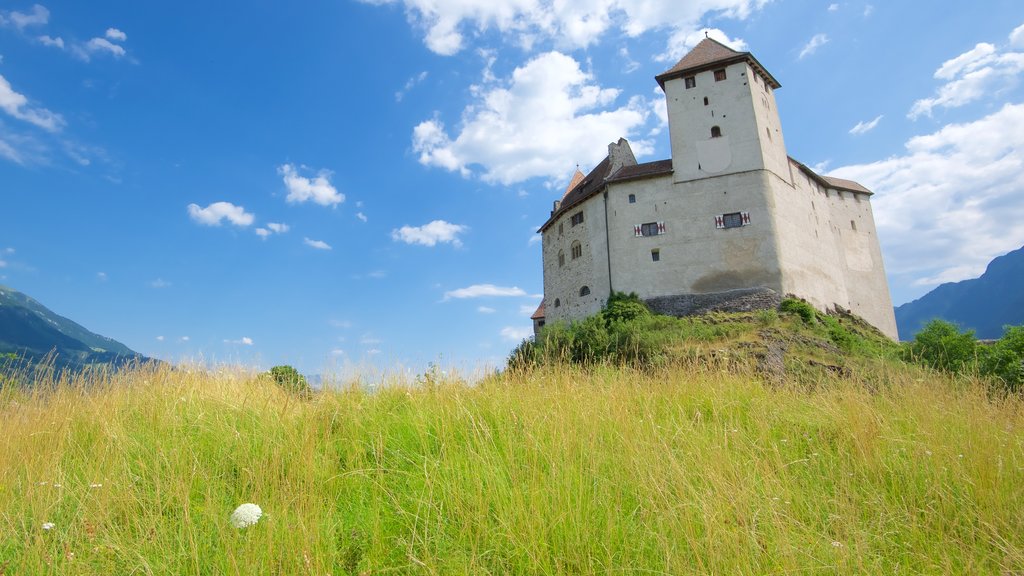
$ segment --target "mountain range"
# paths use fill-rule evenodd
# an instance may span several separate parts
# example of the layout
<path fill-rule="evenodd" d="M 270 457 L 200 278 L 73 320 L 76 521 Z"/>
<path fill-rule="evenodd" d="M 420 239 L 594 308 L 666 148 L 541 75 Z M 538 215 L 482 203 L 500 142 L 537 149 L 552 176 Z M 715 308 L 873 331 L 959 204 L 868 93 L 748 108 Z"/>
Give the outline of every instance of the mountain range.
<path fill-rule="evenodd" d="M 90 331 L 78 324 L 53 312 L 32 298 L 14 289 L 0 285 L 0 357 L 16 357 L 33 364 L 45 361 L 52 362 L 56 368 L 83 369 L 90 366 L 105 365 L 120 365 L 131 362 L 151 360 L 117 341 Z"/>
<path fill-rule="evenodd" d="M 992 260 L 983 274 L 978 278 L 940 285 L 919 299 L 896 307 L 895 312 L 900 338 L 909 341 L 930 320 L 938 318 L 957 324 L 960 328 L 974 330 L 979 339 L 996 339 L 1001 337 L 1005 325 L 1024 325 L 1024 246 Z"/>

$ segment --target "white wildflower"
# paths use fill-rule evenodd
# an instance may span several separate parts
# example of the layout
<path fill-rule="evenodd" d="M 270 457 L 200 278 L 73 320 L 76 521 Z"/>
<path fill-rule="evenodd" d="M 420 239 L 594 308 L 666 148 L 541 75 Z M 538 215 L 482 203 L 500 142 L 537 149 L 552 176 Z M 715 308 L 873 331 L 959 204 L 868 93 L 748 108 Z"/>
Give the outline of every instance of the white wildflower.
<path fill-rule="evenodd" d="M 51 522 L 46 522 L 42 524 L 42 529 L 48 531 L 54 528 L 55 524 Z"/>
<path fill-rule="evenodd" d="M 842 547 L 842 543 L 838 541 L 833 541 L 832 544 L 832 546 L 837 548 Z"/>
<path fill-rule="evenodd" d="M 230 521 L 237 528 L 245 528 L 256 524 L 263 513 L 261 509 L 258 505 L 251 503 L 246 503 L 241 505 L 231 514 Z"/>
<path fill-rule="evenodd" d="M 90 486 L 90 488 L 101 488 L 103 484 L 99 483 L 91 483 Z"/>

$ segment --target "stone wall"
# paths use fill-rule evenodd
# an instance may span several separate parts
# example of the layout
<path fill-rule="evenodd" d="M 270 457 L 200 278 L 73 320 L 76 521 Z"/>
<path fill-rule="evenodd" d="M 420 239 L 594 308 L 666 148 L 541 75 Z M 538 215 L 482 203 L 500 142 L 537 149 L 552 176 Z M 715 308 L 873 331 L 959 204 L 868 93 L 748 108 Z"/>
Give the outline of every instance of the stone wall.
<path fill-rule="evenodd" d="M 777 308 L 782 299 L 781 295 L 775 291 L 768 288 L 761 288 L 738 289 L 721 292 L 705 294 L 687 294 L 649 298 L 644 301 L 652 312 L 679 317 L 697 315 L 712 312 L 747 312 L 756 310 Z"/>

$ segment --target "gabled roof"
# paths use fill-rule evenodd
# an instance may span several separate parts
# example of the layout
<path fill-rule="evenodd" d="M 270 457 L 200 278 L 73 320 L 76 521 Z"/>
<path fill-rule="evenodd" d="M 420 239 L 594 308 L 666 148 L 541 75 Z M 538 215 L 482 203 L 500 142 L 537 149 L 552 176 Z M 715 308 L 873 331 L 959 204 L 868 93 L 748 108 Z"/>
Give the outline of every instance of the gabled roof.
<path fill-rule="evenodd" d="M 607 156 L 578 184 L 564 195 L 558 210 L 552 213 L 549 219 L 539 230 L 541 233 L 565 213 L 601 191 L 607 182 L 620 182 L 648 177 L 658 176 L 672 172 L 672 163 L 670 159 L 620 167 L 614 174 L 609 174 L 611 163 L 611 159 Z"/>
<path fill-rule="evenodd" d="M 577 168 L 574 174 L 563 195 L 563 201 L 574 188 L 581 182 L 585 179 L 584 174 Z"/>
<path fill-rule="evenodd" d="M 817 182 L 824 187 L 860 193 L 868 195 L 873 195 L 873 193 L 865 187 L 857 182 L 845 179 L 828 176 L 821 176 L 804 164 L 791 157 L 788 157 L 791 162 Z"/>
<path fill-rule="evenodd" d="M 753 56 L 750 52 L 740 52 L 732 49 L 710 38 L 704 38 L 672 68 L 655 77 L 663 90 L 666 81 L 683 76 L 687 76 L 710 69 L 720 67 L 737 62 L 746 61 L 756 72 L 760 73 L 773 89 L 779 89 L 781 85 Z"/>
<path fill-rule="evenodd" d="M 545 318 L 545 303 L 543 299 L 536 310 L 531 317 L 531 320 L 536 320 Z"/>

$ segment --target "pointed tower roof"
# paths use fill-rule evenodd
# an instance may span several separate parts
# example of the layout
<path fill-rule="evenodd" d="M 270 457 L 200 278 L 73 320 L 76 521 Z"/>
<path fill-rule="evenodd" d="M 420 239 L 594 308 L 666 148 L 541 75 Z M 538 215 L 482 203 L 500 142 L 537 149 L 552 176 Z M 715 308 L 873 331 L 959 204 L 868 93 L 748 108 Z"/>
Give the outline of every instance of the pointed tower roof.
<path fill-rule="evenodd" d="M 563 201 L 567 195 L 577 186 L 583 181 L 585 177 L 583 173 L 577 168 L 562 197 Z"/>
<path fill-rule="evenodd" d="M 717 68 L 740 61 L 747 61 L 753 69 L 761 74 L 773 89 L 778 89 L 782 85 L 748 52 L 739 52 L 711 38 L 704 38 L 672 68 L 655 77 L 663 90 L 666 81 L 676 78 L 690 75 L 713 68 Z"/>

